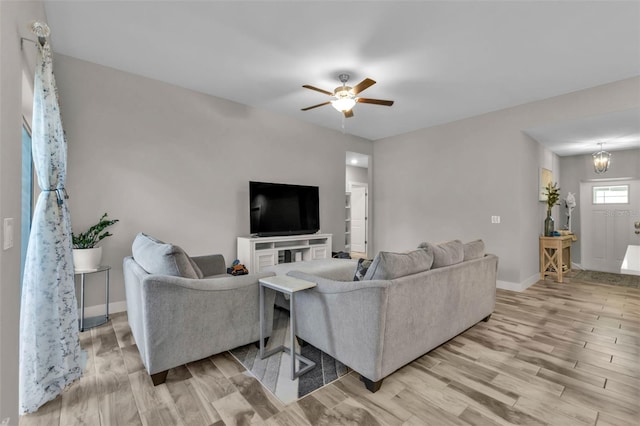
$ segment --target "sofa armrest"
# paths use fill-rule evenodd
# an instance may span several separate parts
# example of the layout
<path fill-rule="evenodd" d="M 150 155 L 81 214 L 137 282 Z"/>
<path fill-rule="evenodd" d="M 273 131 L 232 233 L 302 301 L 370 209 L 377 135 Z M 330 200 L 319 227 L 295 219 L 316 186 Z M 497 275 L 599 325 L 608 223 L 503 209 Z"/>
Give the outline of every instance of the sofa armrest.
<path fill-rule="evenodd" d="M 381 365 L 389 292 L 392 285 L 391 281 L 378 280 L 350 282 L 334 281 L 292 270 L 288 275 L 316 283 L 317 287 L 295 294 L 295 305 L 297 333 L 299 337 L 332 356 L 371 380 L 376 381 L 380 379 Z"/>
<path fill-rule="evenodd" d="M 198 290 L 206 292 L 210 292 L 231 291 L 251 286 L 257 286 L 259 279 L 276 275 L 270 272 L 261 272 L 259 273 L 235 276 L 231 275 L 225 276 L 221 276 L 199 279 L 192 279 L 180 277 L 159 275 L 149 275 L 144 278 L 144 282 L 154 283 L 148 285 L 160 285 L 172 291 L 178 291 L 179 288 L 185 289 Z M 146 290 L 150 292 L 154 291 L 151 286 Z"/>
<path fill-rule="evenodd" d="M 226 268 L 225 261 L 223 255 L 219 254 L 210 255 L 191 257 L 191 258 L 196 264 L 200 269 L 204 277 L 216 275 L 225 274 L 226 272 Z"/>
<path fill-rule="evenodd" d="M 145 365 L 151 375 L 185 363 L 197 360 L 259 340 L 260 333 L 259 320 L 259 278 L 273 276 L 272 272 L 251 275 L 214 278 L 196 279 L 159 275 L 147 275 L 141 282 L 142 302 L 141 308 L 144 327 L 144 342 L 136 342 L 144 347 L 146 356 Z M 273 319 L 273 309 L 266 309 L 266 336 L 271 335 Z M 265 306 L 273 306 L 275 294 L 272 290 L 265 293 Z"/>

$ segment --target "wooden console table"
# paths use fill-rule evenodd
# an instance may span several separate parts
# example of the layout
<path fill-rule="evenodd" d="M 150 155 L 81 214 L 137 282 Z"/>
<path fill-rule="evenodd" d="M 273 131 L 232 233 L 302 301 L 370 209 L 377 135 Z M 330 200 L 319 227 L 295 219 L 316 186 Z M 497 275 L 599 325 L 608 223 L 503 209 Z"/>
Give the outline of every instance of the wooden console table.
<path fill-rule="evenodd" d="M 566 236 L 550 237 L 540 236 L 539 242 L 540 250 L 540 273 L 541 279 L 545 279 L 549 275 L 556 277 L 557 282 L 563 283 L 563 275 L 567 272 L 571 271 L 571 243 L 576 240 L 575 235 L 564 235 Z"/>

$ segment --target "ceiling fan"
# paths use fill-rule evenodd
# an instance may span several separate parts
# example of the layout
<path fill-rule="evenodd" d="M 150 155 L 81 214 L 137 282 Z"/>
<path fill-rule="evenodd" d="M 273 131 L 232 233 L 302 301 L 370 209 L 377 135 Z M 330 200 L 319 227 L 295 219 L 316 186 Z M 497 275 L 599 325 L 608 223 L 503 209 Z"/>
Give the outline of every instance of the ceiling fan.
<path fill-rule="evenodd" d="M 367 78 L 353 87 L 345 85 L 349 79 L 349 74 L 341 74 L 338 76 L 343 86 L 339 86 L 332 92 L 331 92 L 309 85 L 303 85 L 302 87 L 312 90 L 334 97 L 335 99 L 305 108 L 300 109 L 303 111 L 307 111 L 311 109 L 330 104 L 337 110 L 343 113 L 346 118 L 354 117 L 352 109 L 356 103 L 366 103 L 387 106 L 392 106 L 395 101 L 356 97 L 360 93 L 377 82 L 369 78 Z"/>

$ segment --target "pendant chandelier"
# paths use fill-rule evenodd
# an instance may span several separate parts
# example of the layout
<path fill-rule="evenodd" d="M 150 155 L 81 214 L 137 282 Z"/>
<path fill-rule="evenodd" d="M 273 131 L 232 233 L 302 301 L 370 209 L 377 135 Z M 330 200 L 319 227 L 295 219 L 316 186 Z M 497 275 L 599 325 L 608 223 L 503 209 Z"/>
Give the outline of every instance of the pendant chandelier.
<path fill-rule="evenodd" d="M 611 157 L 611 153 L 603 150 L 602 147 L 603 143 L 599 143 L 600 147 L 600 151 L 592 154 L 593 160 L 594 170 L 596 174 L 602 174 L 607 171 L 610 164 Z"/>

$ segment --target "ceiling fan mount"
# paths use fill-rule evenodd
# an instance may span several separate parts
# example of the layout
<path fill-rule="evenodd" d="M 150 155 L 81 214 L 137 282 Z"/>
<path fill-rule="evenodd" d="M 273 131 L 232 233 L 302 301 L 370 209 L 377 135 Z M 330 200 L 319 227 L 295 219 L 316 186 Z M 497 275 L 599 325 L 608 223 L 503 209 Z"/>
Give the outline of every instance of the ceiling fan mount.
<path fill-rule="evenodd" d="M 349 79 L 349 74 L 343 73 L 338 76 L 342 85 L 337 87 L 331 92 L 309 85 L 304 85 L 301 87 L 313 90 L 334 97 L 334 99 L 323 103 L 311 106 L 306 108 L 302 108 L 302 112 L 322 106 L 330 104 L 337 110 L 343 113 L 346 118 L 354 117 L 352 109 L 356 103 L 366 103 L 387 106 L 393 105 L 394 101 L 386 100 L 363 98 L 356 96 L 361 92 L 376 83 L 373 79 L 366 78 L 355 86 L 351 87 L 346 85 Z"/>

